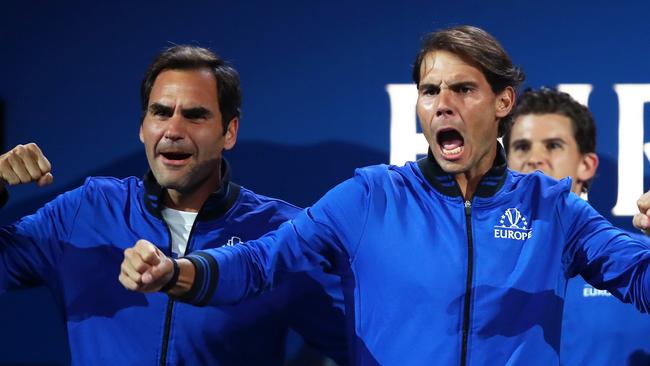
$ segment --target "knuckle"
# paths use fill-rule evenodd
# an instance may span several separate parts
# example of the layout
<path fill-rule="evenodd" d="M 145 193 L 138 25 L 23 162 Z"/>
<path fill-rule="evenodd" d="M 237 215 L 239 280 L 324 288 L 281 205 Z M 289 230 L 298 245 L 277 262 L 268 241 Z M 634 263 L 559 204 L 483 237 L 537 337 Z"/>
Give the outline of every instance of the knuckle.
<path fill-rule="evenodd" d="M 131 290 L 135 290 L 136 288 L 134 282 L 129 279 L 128 277 L 124 276 L 120 276 L 120 281 L 124 288 Z"/>
<path fill-rule="evenodd" d="M 17 145 L 15 149 L 14 150 L 14 154 L 22 157 L 23 156 L 27 155 L 30 151 L 29 148 L 24 145 Z"/>
<path fill-rule="evenodd" d="M 146 248 L 147 242 L 146 240 L 142 239 L 141 239 L 137 241 L 135 245 L 136 248 Z"/>
<path fill-rule="evenodd" d="M 15 151 L 12 151 L 6 155 L 6 160 L 9 165 L 15 164 L 20 160 L 20 156 L 18 152 Z"/>
<path fill-rule="evenodd" d="M 147 265 L 143 262 L 138 262 L 140 263 L 135 263 L 134 262 L 133 267 L 138 273 L 143 273 L 150 267 Z"/>
<path fill-rule="evenodd" d="M 145 251 L 145 254 L 147 259 L 151 259 L 156 257 L 157 253 L 156 249 L 153 245 L 149 244 L 148 244 L 144 247 Z"/>

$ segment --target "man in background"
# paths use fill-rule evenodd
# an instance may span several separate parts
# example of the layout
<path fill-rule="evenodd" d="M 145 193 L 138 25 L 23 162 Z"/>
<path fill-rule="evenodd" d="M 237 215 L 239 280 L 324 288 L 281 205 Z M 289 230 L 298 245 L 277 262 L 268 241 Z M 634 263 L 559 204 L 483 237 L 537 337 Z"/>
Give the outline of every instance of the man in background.
<path fill-rule="evenodd" d="M 508 164 L 511 169 L 526 173 L 538 170 L 556 179 L 572 177 L 572 192 L 585 197 L 597 170 L 599 160 L 596 154 L 596 126 L 590 111 L 566 93 L 543 88 L 539 90 L 526 90 L 521 96 L 513 112 L 511 123 L 505 125 L 503 141 L 507 154 Z M 564 308 L 561 349 L 561 360 L 564 365 L 645 365 L 649 362 L 650 340 L 647 335 L 650 330 L 650 319 L 629 306 L 622 304 L 607 291 L 595 289 L 580 277 L 576 277 L 568 282 Z M 634 233 L 639 240 L 647 240 L 644 236 Z"/>

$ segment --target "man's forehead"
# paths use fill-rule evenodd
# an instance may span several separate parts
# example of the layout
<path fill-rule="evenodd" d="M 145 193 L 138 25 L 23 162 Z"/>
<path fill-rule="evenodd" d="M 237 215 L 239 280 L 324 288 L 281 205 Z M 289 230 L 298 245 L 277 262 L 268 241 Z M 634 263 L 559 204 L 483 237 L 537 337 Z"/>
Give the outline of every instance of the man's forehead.
<path fill-rule="evenodd" d="M 216 103 L 218 99 L 216 81 L 214 75 L 207 69 L 177 70 L 171 69 L 162 71 L 156 78 L 153 84 L 149 100 L 150 104 L 155 101 L 164 104 L 172 103 L 179 98 L 191 103 L 208 104 Z"/>
<path fill-rule="evenodd" d="M 475 65 L 465 60 L 460 56 L 451 52 L 442 50 L 435 50 L 426 54 L 423 58 L 420 68 L 421 81 L 426 81 L 430 83 L 438 84 L 442 82 L 477 81 L 485 78 L 482 71 Z"/>
<path fill-rule="evenodd" d="M 518 116 L 514 122 L 512 132 L 512 140 L 521 139 L 526 139 L 541 140 L 553 138 L 560 138 L 571 141 L 574 141 L 572 121 L 567 117 L 561 114 L 551 113 L 542 113 L 540 114 L 527 114 Z"/>
<path fill-rule="evenodd" d="M 199 69 L 166 69 L 159 73 L 155 79 L 152 86 L 152 90 L 156 89 L 173 87 L 192 88 L 196 89 L 201 88 L 207 88 L 212 91 L 216 90 L 217 84 L 216 79 L 211 71 L 205 68 Z"/>

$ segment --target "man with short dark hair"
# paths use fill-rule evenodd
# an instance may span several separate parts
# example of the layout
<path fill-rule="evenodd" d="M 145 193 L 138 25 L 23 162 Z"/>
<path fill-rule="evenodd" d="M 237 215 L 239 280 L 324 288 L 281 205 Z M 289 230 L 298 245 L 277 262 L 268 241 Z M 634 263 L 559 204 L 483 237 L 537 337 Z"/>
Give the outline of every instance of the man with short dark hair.
<path fill-rule="evenodd" d="M 572 191 L 577 194 L 586 193 L 598 167 L 599 160 L 596 154 L 596 127 L 589 109 L 575 101 L 568 94 L 544 88 L 540 90 L 525 90 L 513 112 L 512 117 L 504 129 L 503 141 L 510 168 L 525 173 L 539 170 L 556 179 L 561 179 L 568 176 L 572 178 Z"/>
<path fill-rule="evenodd" d="M 539 170 L 556 179 L 567 177 L 572 177 L 572 191 L 577 194 L 587 193 L 598 166 L 598 158 L 596 154 L 596 126 L 590 111 L 566 93 L 546 88 L 538 90 L 527 90 L 521 95 L 512 115 L 511 123 L 507 124 L 503 140 L 510 169 L 526 173 Z M 568 282 L 564 306 L 561 351 L 562 365 L 640 365 L 647 364 L 650 348 L 650 338 L 646 337 L 650 329 L 650 319 L 632 308 L 622 304 L 607 291 L 595 289 L 579 277 Z M 641 234 L 627 233 L 641 240 L 647 240 Z"/>
<path fill-rule="evenodd" d="M 88 178 L 82 187 L 61 195 L 30 216 L 0 230 L 0 292 L 19 287 L 45 285 L 51 289 L 65 317 L 73 365 L 151 365 L 155 364 L 220 365 L 283 365 L 285 342 L 289 326 L 301 333 L 307 341 L 342 363 L 346 362 L 346 342 L 341 300 L 338 278 L 320 273 L 278 274 L 275 288 L 260 297 L 236 306 L 198 308 L 174 301 L 163 294 L 136 294 L 125 290 L 116 280 L 123 250 L 137 239 L 144 238 L 159 243 L 158 250 L 177 259 L 193 251 L 221 246 L 238 246 L 241 242 L 257 238 L 298 213 L 299 209 L 283 201 L 258 195 L 230 181 L 230 168 L 221 154 L 236 144 L 241 98 L 238 73 L 209 50 L 193 46 L 175 46 L 159 54 L 147 71 L 142 86 L 142 120 L 139 133 L 151 171 L 142 179 Z M 41 185 L 52 181 L 50 164 L 35 143 L 18 147 L 0 157 L 0 176 L 4 183 L 15 184 L 36 181 Z"/>
<path fill-rule="evenodd" d="M 138 266 L 138 271 L 122 271 L 119 278 L 125 287 L 139 291 L 158 291 L 165 286 L 169 295 L 194 303 L 233 304 L 262 292 L 273 284 L 274 273 L 311 269 L 319 266 L 342 276 L 348 314 L 354 321 L 354 362 L 361 365 L 550 365 L 559 363 L 560 331 L 564 290 L 567 279 L 580 274 L 595 286 L 607 289 L 646 312 L 650 307 L 650 278 L 647 274 L 650 247 L 621 233 L 572 192 L 570 180 L 556 181 L 540 173 L 520 174 L 507 169 L 504 153 L 497 141 L 499 122 L 508 116 L 515 103 L 515 89 L 523 77 L 496 40 L 483 30 L 466 25 L 438 31 L 427 36 L 416 59 L 413 76 L 418 88 L 417 113 L 430 149 L 428 157 L 401 167 L 380 165 L 359 169 L 353 178 L 335 187 L 314 205 L 272 233 L 242 246 L 198 251 L 178 260 L 164 256 L 147 240 L 141 240 L 125 252 L 124 266 Z"/>

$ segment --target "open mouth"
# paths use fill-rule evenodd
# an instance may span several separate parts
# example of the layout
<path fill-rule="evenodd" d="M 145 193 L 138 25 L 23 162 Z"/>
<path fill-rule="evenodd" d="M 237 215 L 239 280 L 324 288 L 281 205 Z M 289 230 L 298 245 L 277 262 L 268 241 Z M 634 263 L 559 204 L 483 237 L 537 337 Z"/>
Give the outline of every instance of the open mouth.
<path fill-rule="evenodd" d="M 164 152 L 160 154 L 166 159 L 170 161 L 180 161 L 185 160 L 191 157 L 193 155 L 189 153 L 177 152 Z"/>
<path fill-rule="evenodd" d="M 464 147 L 464 139 L 462 135 L 456 130 L 451 128 L 447 128 L 439 131 L 437 135 L 437 141 L 443 156 L 451 159 L 458 158 L 462 154 Z"/>

